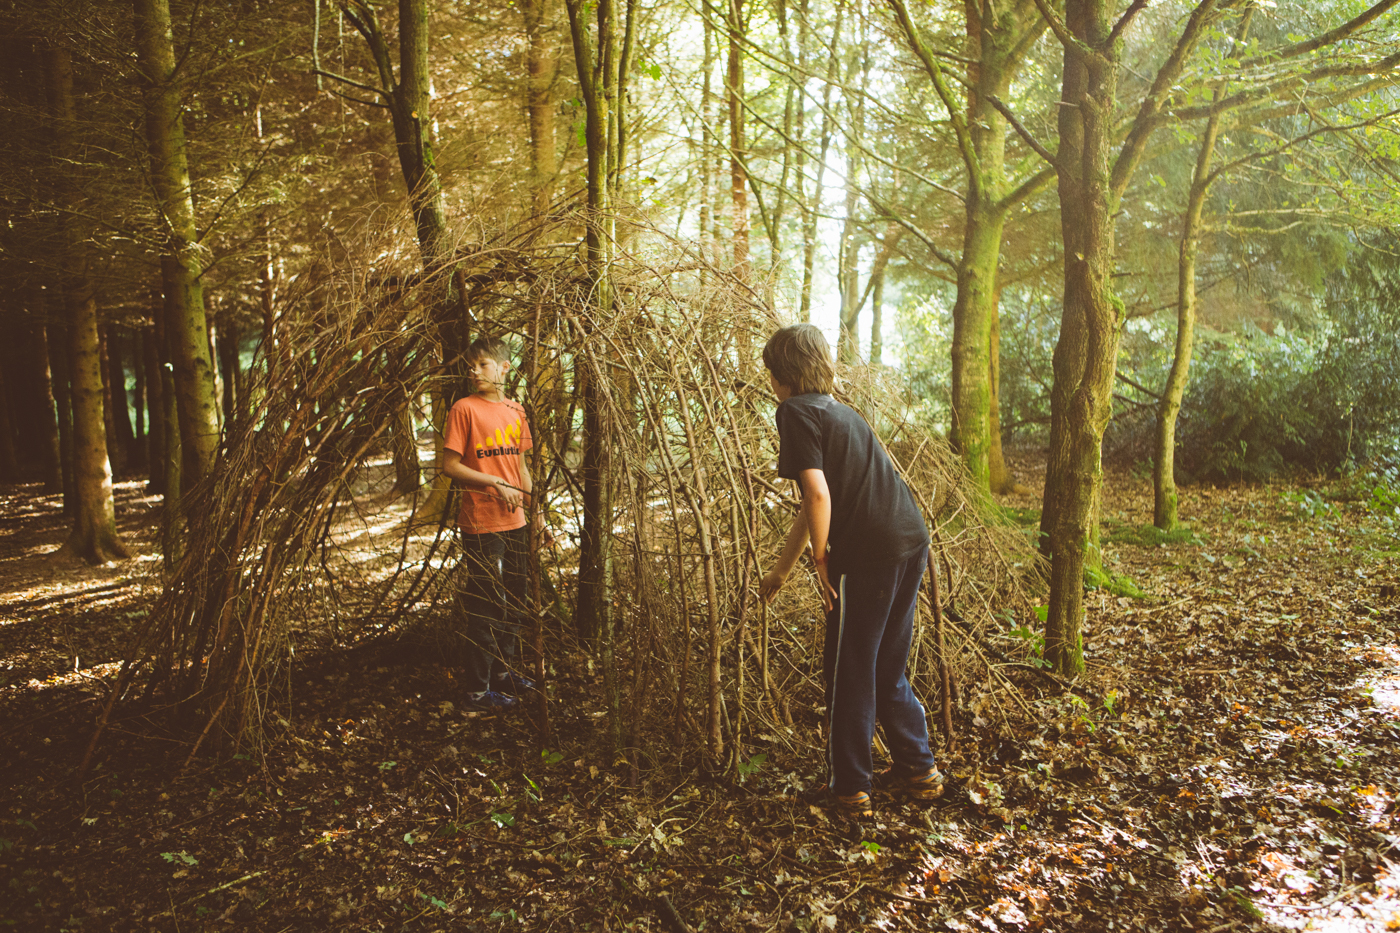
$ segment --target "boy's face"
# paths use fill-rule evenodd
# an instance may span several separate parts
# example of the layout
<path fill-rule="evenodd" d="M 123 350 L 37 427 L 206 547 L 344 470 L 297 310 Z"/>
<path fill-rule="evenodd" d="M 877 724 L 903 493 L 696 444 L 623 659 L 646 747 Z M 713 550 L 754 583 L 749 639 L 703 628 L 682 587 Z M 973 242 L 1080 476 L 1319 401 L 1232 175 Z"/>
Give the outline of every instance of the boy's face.
<path fill-rule="evenodd" d="M 511 367 L 509 361 L 499 361 L 487 355 L 477 354 L 469 359 L 467 373 L 475 393 L 494 393 L 502 390 L 506 375 Z"/>

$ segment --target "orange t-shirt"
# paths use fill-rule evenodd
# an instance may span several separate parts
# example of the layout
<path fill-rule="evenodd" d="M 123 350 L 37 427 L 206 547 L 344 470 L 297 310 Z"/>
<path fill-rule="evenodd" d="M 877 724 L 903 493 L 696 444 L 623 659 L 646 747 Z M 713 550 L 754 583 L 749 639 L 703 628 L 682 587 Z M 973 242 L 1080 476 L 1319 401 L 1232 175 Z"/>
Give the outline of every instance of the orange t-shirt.
<path fill-rule="evenodd" d="M 499 477 L 512 486 L 521 487 L 521 455 L 533 447 L 524 407 L 511 400 L 491 401 L 474 394 L 457 401 L 449 411 L 446 427 L 445 447 L 460 454 L 465 465 L 473 469 Z M 511 510 L 495 492 L 475 487 L 463 489 L 457 525 L 465 532 L 478 534 L 514 530 L 525 526 L 527 517 L 523 508 Z"/>

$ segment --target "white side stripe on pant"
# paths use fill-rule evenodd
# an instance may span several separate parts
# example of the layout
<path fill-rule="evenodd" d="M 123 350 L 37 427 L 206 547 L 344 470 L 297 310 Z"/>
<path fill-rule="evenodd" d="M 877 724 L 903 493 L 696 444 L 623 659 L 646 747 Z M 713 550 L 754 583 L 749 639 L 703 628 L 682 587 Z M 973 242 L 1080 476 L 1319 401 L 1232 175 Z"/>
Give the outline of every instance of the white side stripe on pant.
<path fill-rule="evenodd" d="M 841 574 L 838 583 L 839 614 L 838 619 L 838 642 L 836 648 L 836 658 L 833 664 L 831 687 L 831 700 L 827 711 L 828 717 L 828 787 L 834 790 L 835 786 L 834 751 L 834 712 L 836 703 L 839 667 L 844 633 L 844 622 L 846 603 L 844 591 L 847 574 Z"/>

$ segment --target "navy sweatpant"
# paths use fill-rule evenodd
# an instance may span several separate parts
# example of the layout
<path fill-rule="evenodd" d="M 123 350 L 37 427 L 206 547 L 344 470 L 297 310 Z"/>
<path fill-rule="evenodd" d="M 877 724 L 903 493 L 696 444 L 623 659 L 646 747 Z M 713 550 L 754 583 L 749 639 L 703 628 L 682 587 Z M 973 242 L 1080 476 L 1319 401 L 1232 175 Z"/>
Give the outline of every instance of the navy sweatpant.
<path fill-rule="evenodd" d="M 847 795 L 870 790 L 872 769 L 871 745 L 876 721 L 882 726 L 896 768 L 905 773 L 921 773 L 935 765 L 928 741 L 925 711 L 908 682 L 906 671 L 918 594 L 928 552 L 926 546 L 900 564 L 872 571 L 841 573 L 831 580 L 839 595 L 835 607 L 827 616 L 824 664 L 828 726 L 828 782 L 836 794 Z"/>

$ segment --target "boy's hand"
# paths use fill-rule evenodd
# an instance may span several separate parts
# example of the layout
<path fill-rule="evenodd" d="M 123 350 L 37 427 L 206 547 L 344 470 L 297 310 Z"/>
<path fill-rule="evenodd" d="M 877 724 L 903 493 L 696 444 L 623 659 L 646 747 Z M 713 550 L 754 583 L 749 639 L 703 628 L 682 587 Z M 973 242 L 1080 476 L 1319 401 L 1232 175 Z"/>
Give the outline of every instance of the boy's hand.
<path fill-rule="evenodd" d="M 819 584 L 819 589 L 824 610 L 829 613 L 835 606 L 838 596 L 829 579 L 827 563 L 824 559 L 815 563 Z"/>
<path fill-rule="evenodd" d="M 766 603 L 770 601 L 786 580 L 786 576 L 775 569 L 770 571 L 761 579 L 759 586 L 759 595 L 761 600 Z"/>
<path fill-rule="evenodd" d="M 513 511 L 523 506 L 523 493 L 519 490 L 507 484 L 503 481 L 499 481 L 496 485 L 496 491 L 512 511 Z"/>

